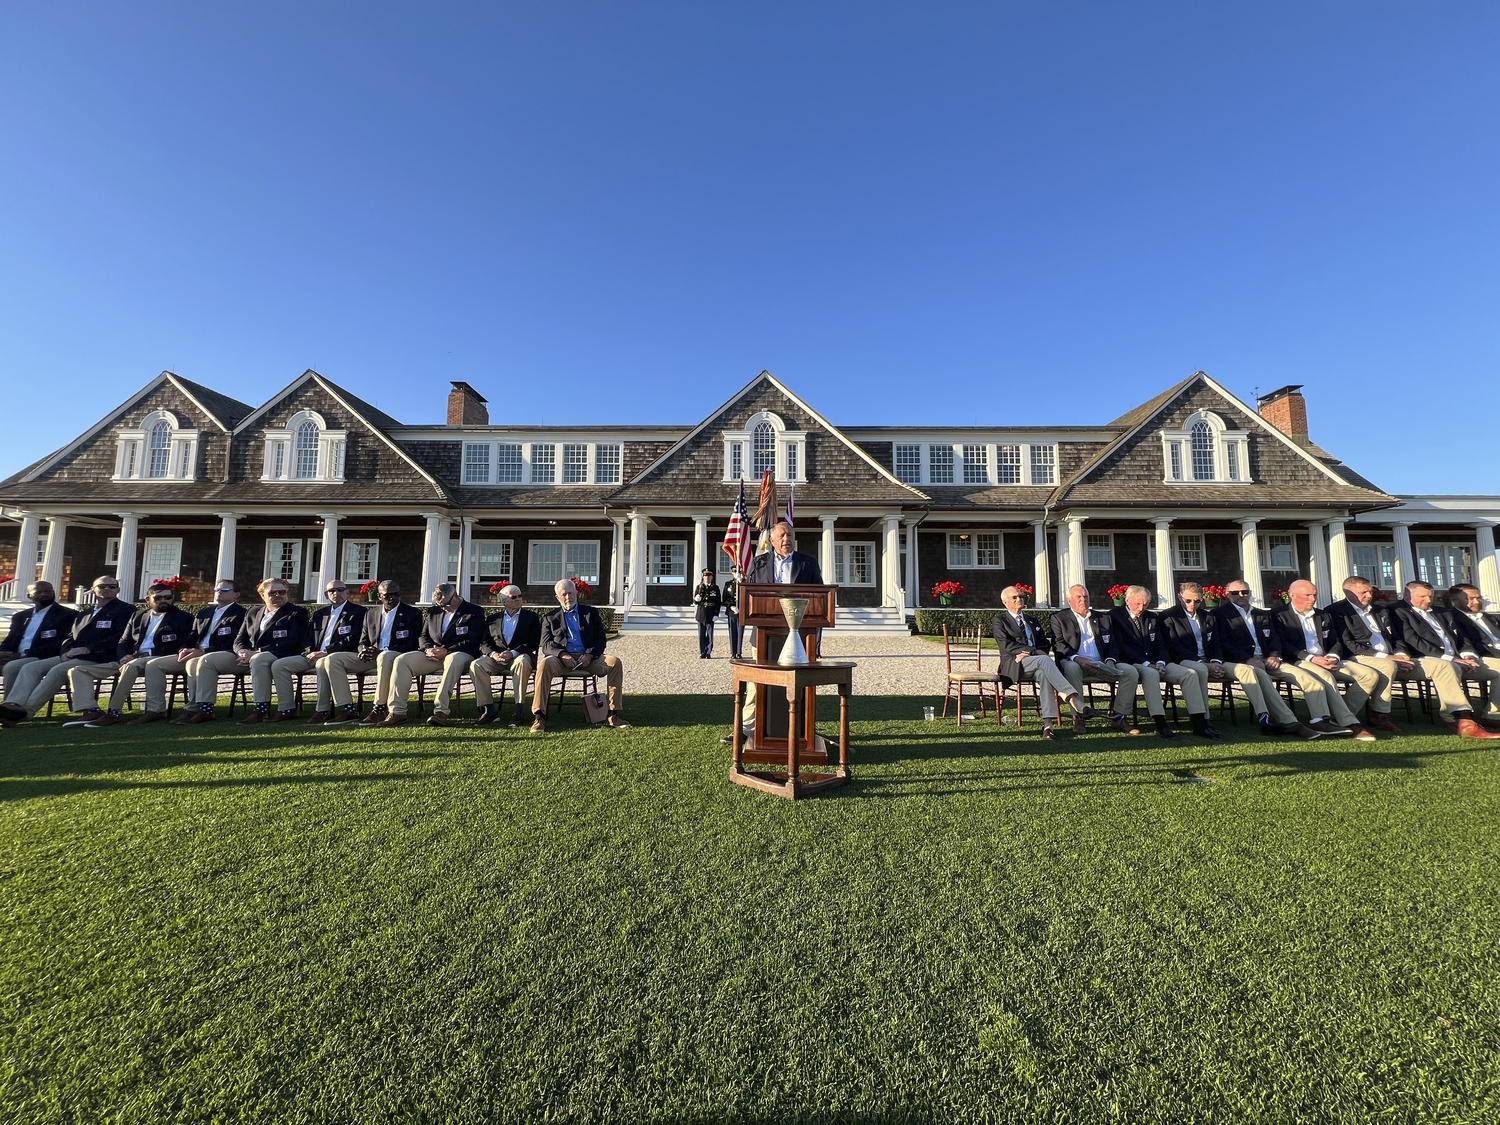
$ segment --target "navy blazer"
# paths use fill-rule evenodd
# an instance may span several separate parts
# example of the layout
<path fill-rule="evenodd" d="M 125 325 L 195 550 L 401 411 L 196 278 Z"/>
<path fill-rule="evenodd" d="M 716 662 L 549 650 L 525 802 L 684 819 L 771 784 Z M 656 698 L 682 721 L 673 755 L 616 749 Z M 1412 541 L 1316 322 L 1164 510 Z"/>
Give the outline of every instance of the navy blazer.
<path fill-rule="evenodd" d="M 1186 660 L 1223 661 L 1217 638 L 1217 620 L 1205 609 L 1200 607 L 1194 616 L 1203 635 L 1203 656 L 1198 654 L 1198 642 L 1194 635 L 1185 607 L 1180 604 L 1159 615 L 1159 625 L 1166 644 L 1167 658 L 1170 662 L 1180 662 Z"/>
<path fill-rule="evenodd" d="M 559 655 L 567 651 L 569 637 L 563 609 L 559 606 L 542 619 L 540 653 L 544 658 Z M 578 604 L 580 638 L 586 654 L 595 659 L 603 655 L 605 648 L 605 630 L 598 610 L 591 606 Z"/>
<path fill-rule="evenodd" d="M 336 626 L 334 638 L 324 648 L 324 636 L 334 607 L 330 604 L 324 605 L 313 612 L 305 643 L 304 652 L 353 652 L 359 649 L 363 632 L 364 606 L 346 602 L 342 607 L 341 616 Z"/>
<path fill-rule="evenodd" d="M 163 614 L 152 638 L 152 656 L 175 655 L 184 648 L 192 646 L 194 618 L 185 611 L 174 607 Z M 144 608 L 137 611 L 128 623 L 119 648 L 121 659 L 138 654 L 144 641 L 152 614 L 150 609 Z"/>
<path fill-rule="evenodd" d="M 1115 606 L 1110 612 L 1114 627 L 1114 639 L 1119 654 L 1118 659 L 1121 663 L 1140 664 L 1164 663 L 1168 660 L 1165 639 L 1162 633 L 1158 614 L 1150 610 L 1143 610 L 1138 622 L 1132 618 L 1127 606 Z"/>
<path fill-rule="evenodd" d="M 242 652 L 270 652 L 280 658 L 304 653 L 310 616 L 303 607 L 293 604 L 286 604 L 269 611 L 264 605 L 255 606 L 247 612 L 235 641 L 235 650 Z"/>
<path fill-rule="evenodd" d="M 1023 612 L 1022 616 L 1031 633 L 1029 644 L 1026 632 L 1016 620 L 1015 615 L 1007 611 L 992 616 L 992 631 L 1001 655 L 1001 675 L 1013 683 L 1019 682 L 1021 676 L 1020 659 L 1030 655 L 1050 655 L 1051 641 L 1038 618 Z"/>
<path fill-rule="evenodd" d="M 1500 646 L 1491 641 L 1467 613 L 1455 609 L 1449 613 L 1460 637 L 1464 642 L 1462 647 L 1481 655 L 1495 657 L 1500 655 Z M 1496 637 L 1500 639 L 1500 616 L 1492 613 L 1479 614 Z"/>
<path fill-rule="evenodd" d="M 1300 619 L 1289 603 L 1272 612 L 1273 627 L 1284 660 L 1297 664 L 1307 659 L 1309 654 L 1306 637 Z M 1331 614 L 1326 610 L 1315 608 L 1312 613 L 1313 621 L 1324 654 L 1337 657 L 1336 647 L 1338 640 Z"/>
<path fill-rule="evenodd" d="M 739 583 L 735 578 L 729 578 L 722 587 L 722 603 L 725 614 L 729 617 L 737 617 L 739 610 L 738 602 L 739 598 Z"/>
<path fill-rule="evenodd" d="M 722 593 L 717 583 L 701 583 L 695 588 L 693 598 L 695 605 L 695 619 L 700 624 L 716 620 L 722 609 Z"/>
<path fill-rule="evenodd" d="M 1417 613 L 1411 605 L 1403 599 L 1395 604 L 1391 611 L 1394 628 L 1401 650 L 1416 658 L 1427 657 L 1442 657 L 1445 651 L 1442 639 Z M 1462 655 L 1467 648 L 1448 612 L 1434 605 L 1429 610 L 1446 634 L 1453 647 L 1455 656 Z"/>
<path fill-rule="evenodd" d="M 396 606 L 389 609 L 382 606 L 370 605 L 364 615 L 362 645 L 363 649 L 380 651 L 385 622 L 388 615 L 395 614 L 395 620 L 386 650 L 401 653 L 417 651 L 425 635 L 425 617 L 422 609 L 400 601 Z"/>
<path fill-rule="evenodd" d="M 1226 603 L 1210 611 L 1217 622 L 1216 636 L 1222 660 L 1232 663 L 1243 663 L 1253 658 L 1258 644 L 1262 658 L 1280 654 L 1279 641 L 1268 609 L 1253 608 L 1249 609 L 1250 619 L 1249 624 L 1234 606 Z"/>
<path fill-rule="evenodd" d="M 9 634 L 0 645 L 0 651 L 11 652 L 43 659 L 58 656 L 77 616 L 76 612 L 54 601 L 40 611 L 44 616 L 27 653 L 19 653 L 19 647 L 33 616 L 37 611 L 35 606 L 18 612 L 12 617 Z"/>
<path fill-rule="evenodd" d="M 1343 658 L 1378 655 L 1371 642 L 1372 636 L 1371 630 L 1366 626 L 1357 606 L 1346 597 L 1340 601 L 1328 607 L 1327 611 L 1332 619 L 1335 639 L 1335 654 Z M 1396 634 L 1387 607 L 1371 605 L 1368 609 L 1387 646 L 1387 654 L 1399 651 Z"/>
<path fill-rule="evenodd" d="M 134 604 L 117 598 L 101 606 L 94 607 L 83 613 L 75 620 L 67 642 L 63 645 L 61 654 L 67 659 L 75 659 L 98 663 L 108 663 L 120 659 L 119 647 L 129 621 L 136 611 Z"/>
<path fill-rule="evenodd" d="M 542 620 L 536 612 L 523 607 L 518 612 L 511 640 L 507 645 L 504 635 L 505 613 L 503 609 L 487 618 L 486 634 L 481 644 L 482 653 L 489 655 L 507 650 L 535 658 L 541 641 Z"/>
<path fill-rule="evenodd" d="M 823 584 L 823 579 L 817 560 L 809 555 L 794 551 L 789 556 L 791 561 L 790 574 L 790 582 L 796 584 Z M 775 551 L 769 551 L 754 557 L 745 580 L 750 583 L 775 583 Z"/>
<path fill-rule="evenodd" d="M 1049 620 L 1052 636 L 1054 654 L 1061 659 L 1071 659 L 1079 653 L 1082 635 L 1073 610 L 1069 606 L 1055 612 Z M 1101 660 L 1118 660 L 1118 646 L 1114 636 L 1113 619 L 1108 611 L 1090 609 L 1087 613 Z"/>
<path fill-rule="evenodd" d="M 485 634 L 485 616 L 483 608 L 465 600 L 461 600 L 459 606 L 453 611 L 446 630 L 443 626 L 445 611 L 434 607 L 428 609 L 425 630 L 425 647 L 443 647 L 449 652 L 464 652 L 477 657 Z"/>
<path fill-rule="evenodd" d="M 199 611 L 195 619 L 190 647 L 203 649 L 207 652 L 232 651 L 247 611 L 246 605 L 236 602 L 225 607 L 217 625 L 213 625 L 213 616 L 219 606 L 209 606 Z"/>

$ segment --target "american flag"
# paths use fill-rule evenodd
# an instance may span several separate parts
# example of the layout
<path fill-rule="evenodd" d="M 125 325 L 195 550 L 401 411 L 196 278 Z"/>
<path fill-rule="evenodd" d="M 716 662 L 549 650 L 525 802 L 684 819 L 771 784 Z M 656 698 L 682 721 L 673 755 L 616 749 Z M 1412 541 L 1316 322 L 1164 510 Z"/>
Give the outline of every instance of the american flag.
<path fill-rule="evenodd" d="M 749 526 L 743 481 L 740 484 L 739 496 L 732 511 L 722 548 L 729 557 L 733 566 L 743 571 L 747 569 L 750 561 L 751 543 L 751 530 Z"/>

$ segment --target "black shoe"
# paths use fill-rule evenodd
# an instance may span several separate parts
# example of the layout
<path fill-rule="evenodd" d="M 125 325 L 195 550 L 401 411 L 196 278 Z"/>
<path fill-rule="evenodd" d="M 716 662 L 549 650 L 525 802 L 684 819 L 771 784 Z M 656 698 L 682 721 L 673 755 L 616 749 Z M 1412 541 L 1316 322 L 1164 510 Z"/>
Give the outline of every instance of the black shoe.
<path fill-rule="evenodd" d="M 1321 732 L 1301 723 L 1297 722 L 1272 727 L 1277 733 L 1288 736 L 1293 736 L 1307 741 L 1319 740 L 1324 736 Z"/>
<path fill-rule="evenodd" d="M 1077 716 L 1085 720 L 1098 718 L 1100 713 L 1089 705 L 1085 704 L 1081 709 L 1076 712 Z"/>
<path fill-rule="evenodd" d="M 1263 713 L 1256 717 L 1262 735 L 1269 736 L 1276 733 L 1280 733 L 1279 729 L 1276 725 L 1272 723 L 1268 713 Z"/>
<path fill-rule="evenodd" d="M 1040 735 L 1043 740 L 1053 740 L 1055 732 L 1052 724 L 1048 723 L 1043 725 Z"/>
<path fill-rule="evenodd" d="M 1159 738 L 1169 739 L 1175 737 L 1175 732 L 1169 725 L 1164 722 L 1160 722 L 1157 726 L 1157 734 Z"/>
<path fill-rule="evenodd" d="M 529 724 L 526 713 L 523 709 L 516 709 L 512 715 L 509 725 L 512 729 L 529 726 Z"/>
<path fill-rule="evenodd" d="M 499 707 L 493 704 L 482 707 L 476 722 L 480 725 L 488 725 L 494 723 L 499 717 Z"/>
<path fill-rule="evenodd" d="M 1211 740 L 1222 740 L 1223 736 L 1218 730 L 1208 723 L 1205 717 L 1198 717 L 1193 725 L 1194 732 L 1201 737 Z"/>

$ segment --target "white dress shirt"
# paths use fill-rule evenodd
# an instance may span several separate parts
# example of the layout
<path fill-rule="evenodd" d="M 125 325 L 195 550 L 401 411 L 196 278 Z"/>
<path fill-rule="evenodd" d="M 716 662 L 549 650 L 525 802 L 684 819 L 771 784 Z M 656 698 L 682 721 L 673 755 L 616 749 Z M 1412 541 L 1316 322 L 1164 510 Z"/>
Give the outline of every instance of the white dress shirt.
<path fill-rule="evenodd" d="M 1487 640 L 1491 646 L 1500 646 L 1500 640 L 1487 622 L 1482 612 L 1476 613 L 1470 613 L 1466 614 Z"/>
<path fill-rule="evenodd" d="M 790 552 L 786 557 L 775 556 L 773 565 L 774 569 L 774 582 L 780 584 L 791 584 L 791 572 L 792 558 Z"/>
<path fill-rule="evenodd" d="M 222 617 L 229 607 L 228 605 L 222 605 L 216 607 L 211 617 L 210 626 L 205 638 L 212 636 Z"/>
<path fill-rule="evenodd" d="M 1320 656 L 1325 654 L 1321 644 L 1315 624 L 1313 615 L 1314 611 L 1310 609 L 1304 613 L 1293 610 L 1302 625 L 1305 637 L 1305 646 L 1309 656 Z"/>
<path fill-rule="evenodd" d="M 1444 649 L 1442 659 L 1450 661 L 1454 660 L 1458 654 L 1448 636 L 1447 632 L 1433 614 L 1429 610 L 1413 607 L 1414 611 L 1426 622 L 1441 639 Z"/>
<path fill-rule="evenodd" d="M 381 630 L 380 641 L 380 648 L 384 650 L 390 647 L 392 632 L 396 619 L 398 606 L 386 610 Z"/>
<path fill-rule="evenodd" d="M 1073 610 L 1080 632 L 1080 639 L 1077 654 L 1097 662 L 1102 662 L 1097 643 L 1092 631 L 1090 615 L 1086 614 L 1079 614 Z"/>
<path fill-rule="evenodd" d="M 18 653 L 22 655 L 27 655 L 46 615 L 51 607 L 50 603 L 46 608 L 34 608 L 27 628 L 17 649 Z"/>
<path fill-rule="evenodd" d="M 329 646 L 333 642 L 335 630 L 344 607 L 344 603 L 332 609 L 321 646 L 323 651 L 327 651 Z"/>
<path fill-rule="evenodd" d="M 153 612 L 149 617 L 146 631 L 138 651 L 142 655 L 154 655 L 154 635 L 163 619 L 164 615 Z"/>
<path fill-rule="evenodd" d="M 1263 655 L 1256 631 L 1255 625 L 1251 612 L 1231 602 L 1233 608 L 1241 615 L 1252 638 L 1253 650 L 1253 656 L 1258 657 Z"/>
<path fill-rule="evenodd" d="M 514 613 L 504 611 L 502 617 L 502 632 L 508 649 L 518 624 L 519 610 Z"/>
<path fill-rule="evenodd" d="M 1377 656 L 1389 656 L 1391 651 L 1369 608 L 1358 603 L 1352 603 L 1356 611 L 1371 634 L 1370 644 L 1374 649 Z"/>

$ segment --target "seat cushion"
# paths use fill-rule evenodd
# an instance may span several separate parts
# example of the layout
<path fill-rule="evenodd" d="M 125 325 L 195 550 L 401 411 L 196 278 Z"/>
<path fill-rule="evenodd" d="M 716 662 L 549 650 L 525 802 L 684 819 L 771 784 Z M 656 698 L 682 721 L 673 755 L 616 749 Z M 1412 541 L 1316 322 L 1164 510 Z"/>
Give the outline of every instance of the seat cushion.
<path fill-rule="evenodd" d="M 986 672 L 975 670 L 968 671 L 951 671 L 947 673 L 949 682 L 976 682 L 993 683 L 999 681 L 1001 675 L 997 672 Z"/>

